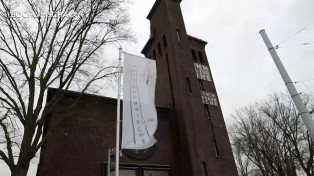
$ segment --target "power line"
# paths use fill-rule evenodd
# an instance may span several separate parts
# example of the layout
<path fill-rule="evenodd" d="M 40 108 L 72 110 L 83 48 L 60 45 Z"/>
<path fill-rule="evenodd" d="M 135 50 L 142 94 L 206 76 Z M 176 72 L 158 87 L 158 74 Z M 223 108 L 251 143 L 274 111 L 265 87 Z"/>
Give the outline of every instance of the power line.
<path fill-rule="evenodd" d="M 314 86 L 310 86 L 310 87 L 306 84 L 304 82 L 314 81 L 314 79 L 309 79 L 307 80 L 294 82 L 295 84 L 299 83 L 303 83 L 301 84 L 305 85 L 306 89 L 302 90 L 299 94 L 305 93 L 309 91 L 314 88 Z"/>
<path fill-rule="evenodd" d="M 305 82 L 310 81 L 314 81 L 314 79 L 309 79 L 305 80 L 301 80 L 294 83 Z"/>
<path fill-rule="evenodd" d="M 304 83 L 304 81 L 297 81 L 299 82 L 294 82 L 295 84 L 299 83 L 303 83 L 301 84 L 305 85 L 305 87 L 308 87 L 307 84 Z"/>
<path fill-rule="evenodd" d="M 277 45 L 276 46 L 277 49 L 279 46 L 287 41 L 298 34 L 303 31 L 310 26 L 314 24 L 314 22 L 313 22 L 308 25 L 302 28 L 302 29 L 295 33 L 290 36 L 279 44 Z"/>
<path fill-rule="evenodd" d="M 314 88 L 314 86 L 312 86 L 300 92 L 299 94 L 305 93 L 309 91 Z"/>
<path fill-rule="evenodd" d="M 311 43 L 305 43 L 293 45 L 285 46 L 279 47 L 279 45 L 276 45 L 276 49 L 283 48 L 294 47 L 299 46 L 303 46 L 310 45 L 314 44 L 314 42 L 309 42 Z"/>

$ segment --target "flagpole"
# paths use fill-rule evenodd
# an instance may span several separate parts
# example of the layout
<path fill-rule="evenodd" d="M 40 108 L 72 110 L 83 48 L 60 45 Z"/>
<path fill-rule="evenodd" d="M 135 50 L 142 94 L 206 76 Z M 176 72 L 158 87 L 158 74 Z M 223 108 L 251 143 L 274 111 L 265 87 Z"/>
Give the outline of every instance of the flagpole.
<path fill-rule="evenodd" d="M 121 74 L 122 70 L 121 67 L 122 53 L 122 49 L 120 46 L 119 51 L 118 69 L 118 88 L 117 105 L 117 118 L 116 135 L 116 153 L 115 172 L 115 176 L 119 176 L 119 159 L 120 141 L 120 103 L 121 85 Z"/>

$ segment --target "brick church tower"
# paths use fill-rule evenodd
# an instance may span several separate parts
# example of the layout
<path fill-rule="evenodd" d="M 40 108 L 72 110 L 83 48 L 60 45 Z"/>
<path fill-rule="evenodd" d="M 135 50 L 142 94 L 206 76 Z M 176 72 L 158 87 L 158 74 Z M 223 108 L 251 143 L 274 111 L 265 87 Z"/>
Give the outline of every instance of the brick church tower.
<path fill-rule="evenodd" d="M 156 60 L 157 66 L 156 107 L 169 107 L 174 110 L 176 125 L 178 151 L 176 151 L 178 159 L 182 165 L 182 173 L 189 173 L 188 176 L 227 175 L 237 175 L 237 172 L 226 128 L 217 95 L 213 79 L 210 70 L 205 51 L 205 46 L 207 42 L 187 34 L 182 15 L 180 5 L 181 0 L 157 0 L 146 18 L 150 20 L 151 36 L 141 52 L 148 58 Z"/>
<path fill-rule="evenodd" d="M 156 104 L 158 120 L 158 128 L 155 135 L 158 142 L 152 147 L 146 150 L 123 150 L 120 162 L 120 176 L 234 176 L 238 175 L 221 109 L 205 51 L 206 41 L 187 35 L 180 7 L 181 0 L 157 0 L 147 17 L 150 21 L 151 27 L 151 36 L 141 52 L 148 58 L 156 60 L 157 64 Z M 37 176 L 107 176 L 107 171 L 106 167 L 108 155 L 107 150 L 115 147 L 116 120 L 117 99 L 68 91 L 52 111 L 44 123 L 44 135 L 50 133 L 41 149 L 40 160 L 38 167 Z M 49 89 L 47 99 L 52 98 L 58 89 Z M 75 106 L 72 106 L 73 102 L 77 102 Z"/>

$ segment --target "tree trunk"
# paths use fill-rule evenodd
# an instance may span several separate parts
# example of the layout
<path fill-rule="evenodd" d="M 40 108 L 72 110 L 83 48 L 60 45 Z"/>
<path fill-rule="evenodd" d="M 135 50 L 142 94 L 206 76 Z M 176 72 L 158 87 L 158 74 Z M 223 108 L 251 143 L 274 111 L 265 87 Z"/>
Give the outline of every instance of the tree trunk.
<path fill-rule="evenodd" d="M 29 165 L 18 165 L 16 166 L 15 167 L 13 171 L 12 170 L 11 176 L 27 176 L 28 171 L 29 167 Z"/>

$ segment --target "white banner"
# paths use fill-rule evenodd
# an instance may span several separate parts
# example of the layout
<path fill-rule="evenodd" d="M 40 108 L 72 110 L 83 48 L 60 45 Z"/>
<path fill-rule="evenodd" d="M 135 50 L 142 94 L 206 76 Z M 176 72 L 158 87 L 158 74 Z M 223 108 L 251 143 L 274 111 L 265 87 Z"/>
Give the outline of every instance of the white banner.
<path fill-rule="evenodd" d="M 122 144 L 122 149 L 145 149 L 150 147 L 158 141 L 154 138 L 154 134 L 157 129 L 157 114 L 155 104 L 155 95 L 156 73 L 156 61 L 151 59 L 144 58 L 130 54 L 124 52 L 124 65 L 123 72 L 124 70 L 123 91 L 123 101 Z"/>

